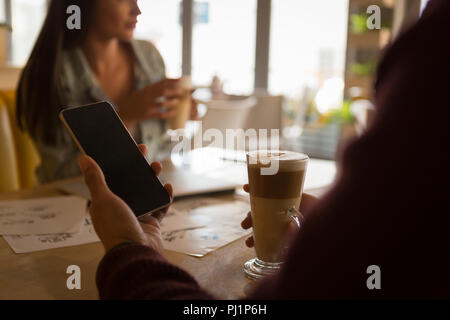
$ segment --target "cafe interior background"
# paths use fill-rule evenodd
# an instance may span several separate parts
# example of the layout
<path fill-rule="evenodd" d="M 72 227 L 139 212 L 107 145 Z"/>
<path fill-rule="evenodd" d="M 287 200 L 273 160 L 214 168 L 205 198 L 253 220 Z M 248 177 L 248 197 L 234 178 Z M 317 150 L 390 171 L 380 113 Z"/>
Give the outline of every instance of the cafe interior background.
<path fill-rule="evenodd" d="M 394 38 L 407 20 L 417 18 L 426 1 L 412 0 L 226 0 L 152 0 L 139 2 L 142 11 L 135 34 L 136 38 L 148 40 L 154 43 L 164 58 L 169 78 L 189 74 L 196 89 L 195 97 L 200 101 L 200 113 L 202 117 L 202 129 L 215 128 L 220 130 L 239 128 L 280 129 L 280 148 L 303 152 L 314 158 L 334 160 L 341 145 L 349 138 L 362 133 L 373 115 L 372 85 L 381 50 Z M 39 163 L 39 158 L 30 139 L 18 130 L 14 115 L 14 94 L 21 68 L 26 61 L 46 15 L 47 0 L 0 0 L 0 102 L 1 148 L 0 193 L 33 186 L 37 182 L 32 172 Z M 368 6 L 376 4 L 381 8 L 381 29 L 369 30 L 366 25 Z M 186 130 L 193 135 L 199 131 L 199 123 L 189 123 Z M 194 14 L 183 16 L 183 9 Z M 236 148 L 249 148 L 245 145 Z"/>
<path fill-rule="evenodd" d="M 196 98 L 199 102 L 200 121 L 189 121 L 185 129 L 185 136 L 194 139 L 211 127 L 226 135 L 226 129 L 242 129 L 241 142 L 222 153 L 232 164 L 219 166 L 213 161 L 218 152 L 231 146 L 203 141 L 201 145 L 194 144 L 192 172 L 199 175 L 189 187 L 194 189 L 207 187 L 206 176 L 223 179 L 230 178 L 236 195 L 247 197 L 240 186 L 247 181 L 245 153 L 249 148 L 245 135 L 246 129 L 278 129 L 280 139 L 270 146 L 309 154 L 310 159 L 305 182 L 305 190 L 320 195 L 332 182 L 336 172 L 335 161 L 346 141 L 364 132 L 374 115 L 373 94 L 372 88 L 377 64 L 384 47 L 398 35 L 401 29 L 418 18 L 427 1 L 410 0 L 139 0 L 141 14 L 134 37 L 153 42 L 164 58 L 168 77 L 191 76 Z M 0 0 L 0 200 L 13 200 L 55 195 L 56 187 L 40 186 L 34 172 L 41 161 L 30 136 L 19 129 L 15 119 L 15 92 L 21 71 L 29 55 L 45 17 L 48 0 Z M 3 235 L 5 241 L 0 240 L 0 284 L 13 290 L 0 290 L 0 299 L 21 298 L 97 298 L 94 282 L 95 270 L 103 253 L 90 223 L 84 221 L 79 233 L 72 237 L 50 236 L 44 238 Z M 240 229 L 240 222 L 249 209 L 247 204 L 224 195 L 225 204 L 211 198 L 187 204 L 211 225 L 191 231 L 191 241 L 180 242 L 178 249 L 166 241 L 166 258 L 193 273 L 196 279 L 220 297 L 235 298 L 242 295 L 243 280 L 242 263 L 255 255 L 239 239 L 249 234 Z M 70 264 L 80 265 L 84 271 L 83 290 L 80 294 L 70 293 L 65 286 L 65 268 Z M 367 29 L 367 8 L 372 5 L 380 7 L 381 29 Z M 178 167 L 168 181 L 179 180 L 187 168 L 169 153 L 165 155 Z M 186 253 L 187 246 L 200 243 L 199 253 L 191 258 L 170 252 Z M 217 230 L 229 236 L 226 240 L 208 239 L 210 230 Z M 182 215 L 181 204 L 171 206 Z M 80 250 L 78 245 L 92 243 Z M 209 210 L 216 205 L 217 213 Z M 15 205 L 20 207 L 24 202 L 18 201 Z M 235 208 L 237 215 L 229 214 Z"/>

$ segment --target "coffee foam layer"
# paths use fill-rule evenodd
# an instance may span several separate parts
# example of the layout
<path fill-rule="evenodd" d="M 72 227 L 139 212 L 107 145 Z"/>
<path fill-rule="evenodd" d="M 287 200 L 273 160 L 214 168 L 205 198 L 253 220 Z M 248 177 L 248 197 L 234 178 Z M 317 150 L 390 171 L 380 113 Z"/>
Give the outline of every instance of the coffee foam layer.
<path fill-rule="evenodd" d="M 290 151 L 256 150 L 247 153 L 247 158 L 249 166 L 262 167 L 266 167 L 270 165 L 274 161 L 278 161 L 279 170 L 284 171 L 296 171 L 305 170 L 309 157 L 305 154 Z"/>

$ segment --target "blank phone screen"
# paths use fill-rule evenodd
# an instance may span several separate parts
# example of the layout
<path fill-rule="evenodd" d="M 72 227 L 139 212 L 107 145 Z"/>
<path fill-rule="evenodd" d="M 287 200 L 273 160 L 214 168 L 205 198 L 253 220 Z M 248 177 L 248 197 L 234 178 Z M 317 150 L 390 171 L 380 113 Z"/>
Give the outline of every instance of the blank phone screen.
<path fill-rule="evenodd" d="M 146 214 L 169 204 L 171 200 L 169 194 L 164 188 L 151 167 L 139 150 L 134 140 L 126 129 L 112 106 L 106 102 L 68 109 L 61 112 L 64 119 L 86 154 L 93 158 L 102 169 L 107 183 L 112 192 L 124 200 L 130 207 L 136 216 Z"/>

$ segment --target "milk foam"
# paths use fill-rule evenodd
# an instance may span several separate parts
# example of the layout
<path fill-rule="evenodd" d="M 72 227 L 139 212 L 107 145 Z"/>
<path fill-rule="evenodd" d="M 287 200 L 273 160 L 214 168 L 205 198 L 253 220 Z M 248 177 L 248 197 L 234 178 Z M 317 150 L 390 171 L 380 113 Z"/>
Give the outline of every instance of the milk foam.
<path fill-rule="evenodd" d="M 272 161 L 277 161 L 279 164 L 279 171 L 296 171 L 305 170 L 309 157 L 305 154 L 289 151 L 260 150 L 254 150 L 256 151 L 251 151 L 247 154 L 247 158 L 250 166 L 254 166 L 258 167 L 265 166 L 269 165 Z"/>

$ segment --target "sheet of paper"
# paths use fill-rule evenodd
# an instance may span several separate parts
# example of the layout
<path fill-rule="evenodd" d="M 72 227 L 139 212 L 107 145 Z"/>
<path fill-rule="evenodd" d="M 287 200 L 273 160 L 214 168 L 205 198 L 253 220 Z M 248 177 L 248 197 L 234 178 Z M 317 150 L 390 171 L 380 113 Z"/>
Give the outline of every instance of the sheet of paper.
<path fill-rule="evenodd" d="M 189 216 L 193 220 L 206 225 L 206 227 L 187 230 L 177 230 L 169 232 L 163 232 L 163 245 L 165 249 L 187 254 L 198 257 L 201 257 L 246 235 L 250 235 L 251 231 L 242 229 L 240 223 L 245 217 L 250 208 L 249 204 L 245 201 L 237 200 L 226 201 L 212 198 L 197 198 L 174 203 L 180 211 L 185 211 Z"/>
<path fill-rule="evenodd" d="M 172 207 L 171 207 L 160 224 L 161 232 L 169 232 L 178 230 L 193 229 L 203 227 L 207 224 L 200 221 L 193 219 L 186 212 L 178 210 Z"/>
<path fill-rule="evenodd" d="M 78 181 L 72 182 L 74 181 L 70 181 L 68 182 L 64 182 L 58 185 L 58 187 L 57 187 L 59 190 L 68 194 L 76 195 L 88 200 L 91 200 L 90 193 L 88 188 L 84 181 Z"/>
<path fill-rule="evenodd" d="M 88 214 L 84 219 L 80 231 L 76 233 L 46 234 L 48 235 L 13 235 L 3 236 L 6 241 L 15 253 L 26 253 L 71 246 L 86 244 L 100 241 L 94 229 Z"/>
<path fill-rule="evenodd" d="M 206 205 L 190 210 L 189 215 L 191 219 L 197 222 L 210 226 L 240 226 L 241 221 L 242 221 L 250 210 L 250 206 L 247 202 L 239 200 L 234 200 L 223 202 L 213 203 Z"/>
<path fill-rule="evenodd" d="M 208 227 L 191 230 L 181 230 L 167 233 L 163 233 L 163 243 L 164 249 L 182 253 L 197 257 L 202 257 L 209 253 L 222 247 L 246 235 L 251 234 L 251 231 L 236 227 L 224 226 L 226 227 Z"/>
<path fill-rule="evenodd" d="M 81 226 L 86 212 L 87 201 L 82 198 L 74 196 L 67 196 L 65 197 L 58 197 L 11 201 L 0 201 L 0 234 L 5 235 L 29 235 L 59 233 L 74 233 L 79 232 Z"/>
<path fill-rule="evenodd" d="M 176 201 L 171 205 L 171 208 L 173 208 L 180 212 L 186 213 L 190 213 L 191 211 L 202 207 L 225 203 L 224 202 L 224 201 L 216 198 L 210 197 L 193 197 L 195 198 L 190 198 L 182 200 Z"/>

